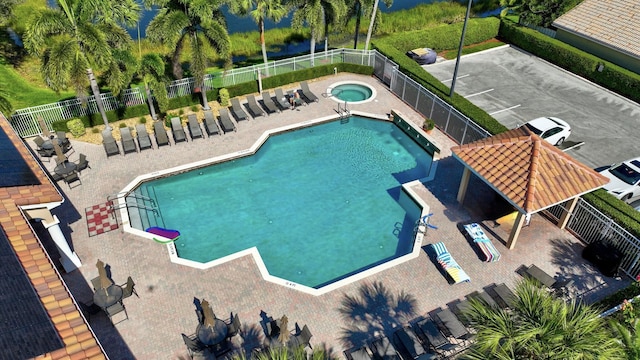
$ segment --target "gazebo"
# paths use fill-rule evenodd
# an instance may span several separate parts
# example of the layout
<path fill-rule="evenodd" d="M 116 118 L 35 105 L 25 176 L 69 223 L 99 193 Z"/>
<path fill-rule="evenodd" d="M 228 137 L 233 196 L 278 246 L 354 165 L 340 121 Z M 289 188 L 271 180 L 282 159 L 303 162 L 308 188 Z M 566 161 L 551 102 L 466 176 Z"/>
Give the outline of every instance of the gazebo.
<path fill-rule="evenodd" d="M 525 220 L 535 213 L 568 201 L 559 220 L 558 227 L 564 228 L 580 196 L 608 184 L 608 179 L 539 137 L 524 126 L 503 133 L 467 144 L 451 148 L 453 155 L 465 166 L 457 196 L 457 201 L 463 204 L 471 175 L 474 174 L 510 203 L 518 212 L 506 244 L 509 249 L 514 248 Z"/>

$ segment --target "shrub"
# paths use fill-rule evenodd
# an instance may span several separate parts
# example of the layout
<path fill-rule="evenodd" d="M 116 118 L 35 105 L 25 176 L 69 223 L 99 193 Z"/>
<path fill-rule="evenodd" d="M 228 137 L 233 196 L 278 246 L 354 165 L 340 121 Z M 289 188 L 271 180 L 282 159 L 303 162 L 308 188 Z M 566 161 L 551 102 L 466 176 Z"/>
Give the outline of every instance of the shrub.
<path fill-rule="evenodd" d="M 69 131 L 76 138 L 81 136 L 85 134 L 86 132 L 85 128 L 82 122 L 82 120 L 76 118 L 66 122 L 66 126 Z"/>
<path fill-rule="evenodd" d="M 194 105 L 190 107 L 190 110 L 195 113 L 196 112 L 198 111 L 198 106 L 196 105 Z"/>
<path fill-rule="evenodd" d="M 139 123 L 141 124 L 145 124 L 147 122 L 147 118 L 143 116 L 139 118 Z"/>
<path fill-rule="evenodd" d="M 92 133 L 96 134 L 100 132 L 100 129 L 96 127 L 92 127 L 91 130 Z"/>
<path fill-rule="evenodd" d="M 127 124 L 123 122 L 119 124 L 119 128 L 126 128 L 127 126 Z"/>
<path fill-rule="evenodd" d="M 229 106 L 229 99 L 230 101 L 229 91 L 225 88 L 223 88 L 219 90 L 219 101 L 220 105 L 225 107 Z"/>

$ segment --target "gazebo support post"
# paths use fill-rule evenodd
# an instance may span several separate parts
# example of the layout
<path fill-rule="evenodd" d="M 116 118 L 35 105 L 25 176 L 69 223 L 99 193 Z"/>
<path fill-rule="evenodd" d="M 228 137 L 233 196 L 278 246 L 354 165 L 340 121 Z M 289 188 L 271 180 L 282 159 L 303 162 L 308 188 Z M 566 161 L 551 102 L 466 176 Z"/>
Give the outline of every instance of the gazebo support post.
<path fill-rule="evenodd" d="M 521 213 L 523 212 L 518 212 L 518 214 L 514 222 L 509 238 L 507 242 L 507 248 L 511 250 L 512 249 L 514 248 L 517 241 L 525 219 L 525 214 Z"/>
<path fill-rule="evenodd" d="M 457 201 L 461 204 L 463 203 L 469 183 L 471 172 L 469 168 L 465 167 L 462 175 L 460 183 L 457 197 Z"/>
<path fill-rule="evenodd" d="M 563 209 L 562 213 L 559 219 L 558 226 L 560 229 L 564 229 L 567 225 L 570 218 L 570 215 L 573 211 L 578 202 L 579 197 L 574 197 L 568 202 L 567 207 Z"/>

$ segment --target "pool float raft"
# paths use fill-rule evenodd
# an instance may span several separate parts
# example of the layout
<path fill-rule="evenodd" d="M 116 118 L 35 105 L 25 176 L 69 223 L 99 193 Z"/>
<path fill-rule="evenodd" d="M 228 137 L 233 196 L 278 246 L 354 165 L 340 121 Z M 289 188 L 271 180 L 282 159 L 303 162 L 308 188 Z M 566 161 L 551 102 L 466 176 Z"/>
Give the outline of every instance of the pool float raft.
<path fill-rule="evenodd" d="M 180 232 L 176 230 L 162 228 L 160 227 L 149 227 L 144 231 L 170 239 L 165 241 L 159 239 L 153 236 L 153 240 L 161 244 L 165 244 L 176 241 L 180 236 Z"/>

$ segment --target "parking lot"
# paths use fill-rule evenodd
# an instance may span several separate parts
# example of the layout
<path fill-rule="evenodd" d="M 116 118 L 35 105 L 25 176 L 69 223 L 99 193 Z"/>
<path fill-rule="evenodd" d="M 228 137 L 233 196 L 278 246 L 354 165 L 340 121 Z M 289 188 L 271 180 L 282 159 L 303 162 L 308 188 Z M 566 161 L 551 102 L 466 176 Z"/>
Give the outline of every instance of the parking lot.
<path fill-rule="evenodd" d="M 594 168 L 640 156 L 637 144 L 640 137 L 640 105 L 548 63 L 517 48 L 506 46 L 462 57 L 455 86 L 455 91 L 486 111 L 501 123 L 509 128 L 514 128 L 534 118 L 545 116 L 555 116 L 568 122 L 572 129 L 569 141 L 584 142 L 583 146 L 566 151 L 572 156 L 587 165 Z M 456 61 L 451 60 L 423 66 L 426 70 L 445 84 L 450 86 Z"/>

